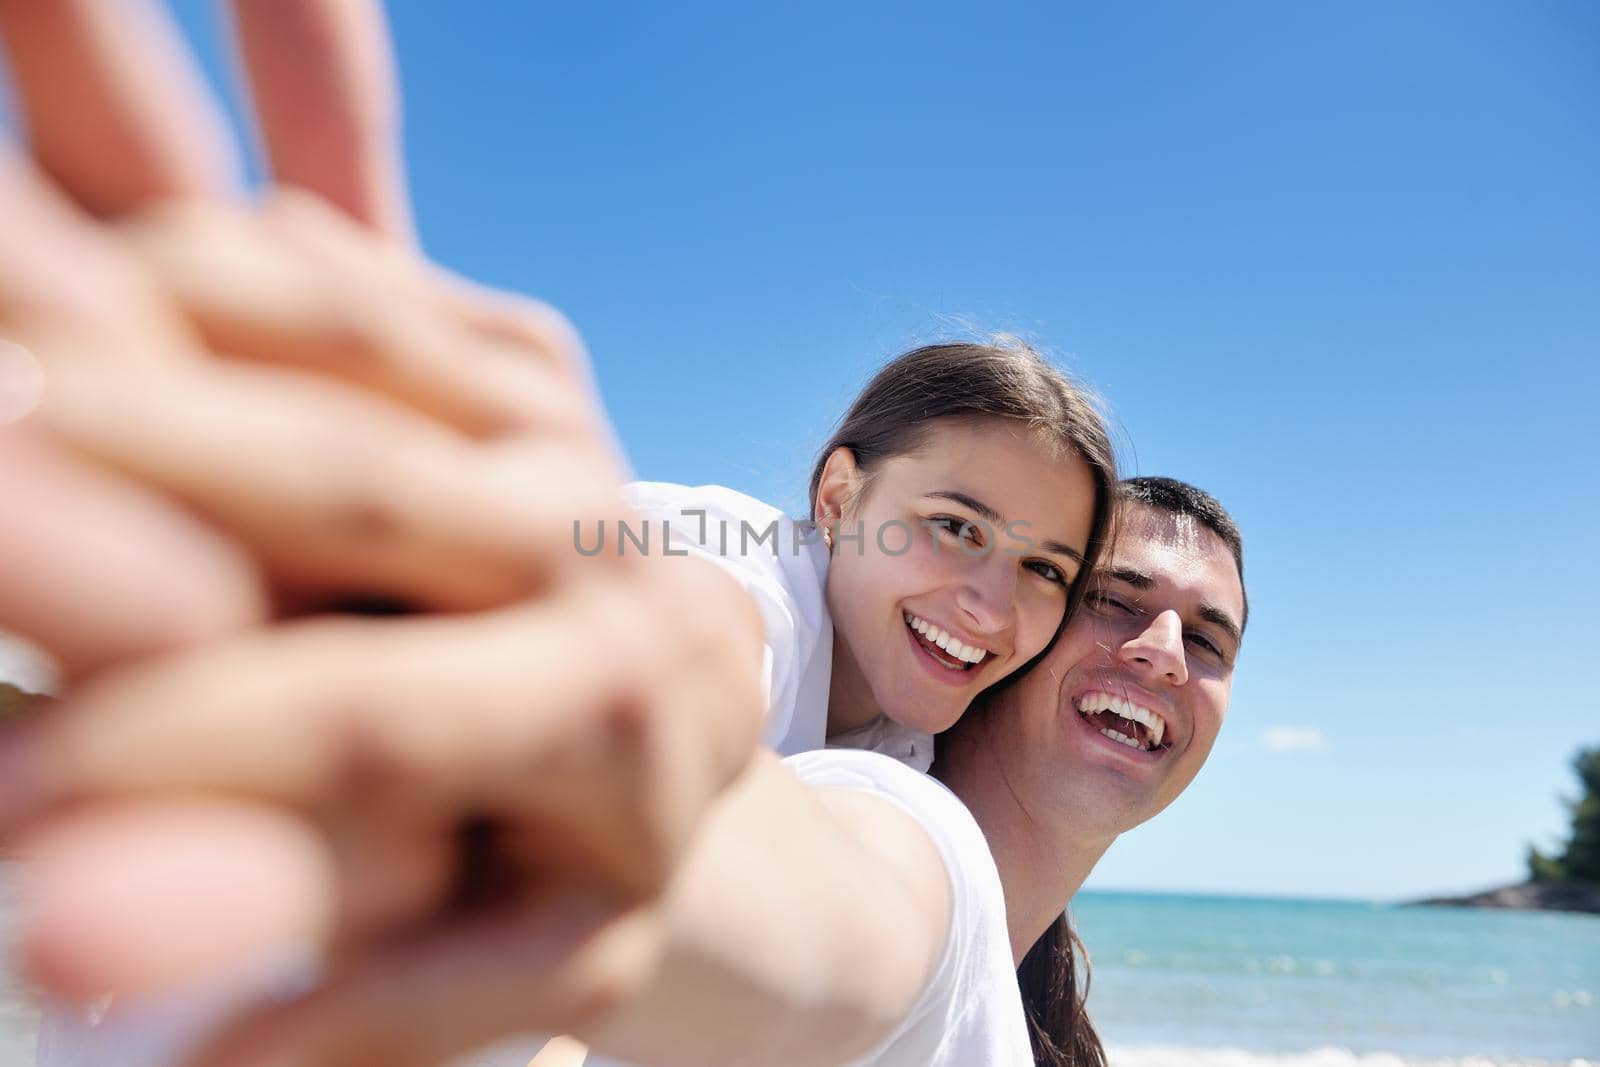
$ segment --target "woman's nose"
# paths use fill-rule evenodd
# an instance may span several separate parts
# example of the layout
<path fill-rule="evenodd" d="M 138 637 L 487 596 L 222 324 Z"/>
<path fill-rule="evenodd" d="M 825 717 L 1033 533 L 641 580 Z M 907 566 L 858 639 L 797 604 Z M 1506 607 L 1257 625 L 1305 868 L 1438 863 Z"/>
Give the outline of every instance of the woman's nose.
<path fill-rule="evenodd" d="M 965 621 L 978 633 L 991 634 L 1003 632 L 1012 626 L 1015 618 L 1016 574 L 1015 561 L 1005 557 L 1000 553 L 993 553 L 985 558 L 968 574 L 957 592 L 957 606 L 966 617 Z"/>

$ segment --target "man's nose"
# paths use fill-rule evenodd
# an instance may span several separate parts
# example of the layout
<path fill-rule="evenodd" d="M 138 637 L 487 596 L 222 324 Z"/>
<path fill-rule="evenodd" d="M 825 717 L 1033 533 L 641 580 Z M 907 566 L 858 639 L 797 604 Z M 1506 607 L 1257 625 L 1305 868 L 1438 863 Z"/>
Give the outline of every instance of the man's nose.
<path fill-rule="evenodd" d="M 1163 678 L 1172 685 L 1183 685 L 1187 680 L 1187 666 L 1183 640 L 1182 621 L 1175 611 L 1168 610 L 1155 615 L 1143 630 L 1122 645 L 1119 654 L 1124 663 Z"/>

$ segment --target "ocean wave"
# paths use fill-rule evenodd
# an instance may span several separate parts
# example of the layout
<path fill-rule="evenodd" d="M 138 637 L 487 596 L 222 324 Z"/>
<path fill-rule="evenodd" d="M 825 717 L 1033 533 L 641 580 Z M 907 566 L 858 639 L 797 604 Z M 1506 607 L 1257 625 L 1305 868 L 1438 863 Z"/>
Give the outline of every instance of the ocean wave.
<path fill-rule="evenodd" d="M 1111 1067 L 1600 1067 L 1600 1063 L 1584 1059 L 1554 1060 L 1476 1057 L 1442 1058 L 1409 1057 L 1387 1052 L 1357 1053 L 1342 1048 L 1326 1047 L 1303 1052 L 1279 1053 L 1227 1048 L 1201 1048 L 1174 1046 L 1127 1046 L 1113 1045 L 1108 1050 Z"/>

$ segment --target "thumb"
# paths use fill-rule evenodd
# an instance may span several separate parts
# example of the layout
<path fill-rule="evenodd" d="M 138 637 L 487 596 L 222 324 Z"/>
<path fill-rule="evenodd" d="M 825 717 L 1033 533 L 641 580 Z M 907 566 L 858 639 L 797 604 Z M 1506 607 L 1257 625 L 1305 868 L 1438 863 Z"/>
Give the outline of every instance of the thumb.
<path fill-rule="evenodd" d="M 334 866 L 320 837 L 308 823 L 262 806 L 226 802 L 170 801 L 93 807 L 40 824 L 19 842 L 20 957 L 24 971 L 48 993 L 80 1001 L 110 991 L 135 997 L 163 992 L 215 976 L 306 955 L 321 942 L 335 909 Z"/>

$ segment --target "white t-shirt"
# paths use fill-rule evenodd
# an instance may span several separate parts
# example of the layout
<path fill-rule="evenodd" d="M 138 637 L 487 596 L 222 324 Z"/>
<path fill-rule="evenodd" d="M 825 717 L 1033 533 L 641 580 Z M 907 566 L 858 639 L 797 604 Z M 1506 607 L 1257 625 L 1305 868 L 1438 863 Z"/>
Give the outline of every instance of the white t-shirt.
<path fill-rule="evenodd" d="M 947 937 L 937 965 L 919 999 L 899 1027 L 872 1052 L 850 1063 L 849 1067 L 1030 1067 L 1034 1063 L 1012 957 L 1003 892 L 998 872 L 982 831 L 960 800 L 938 781 L 877 753 L 829 750 L 802 754 L 783 761 L 807 784 L 816 788 L 845 788 L 865 791 L 895 804 L 920 824 L 937 849 L 949 878 L 951 909 Z M 585 1067 L 631 1067 L 594 1053 L 585 1062 Z"/>
<path fill-rule="evenodd" d="M 754 498 L 721 486 L 688 487 L 669 483 L 635 481 L 626 488 L 627 498 L 647 523 L 648 531 L 608 531 L 605 539 L 595 542 L 596 531 L 583 530 L 579 541 L 586 547 L 599 543 L 604 552 L 663 552 L 687 552 L 713 561 L 736 579 L 758 604 L 766 629 L 763 672 L 768 694 L 768 713 L 762 741 L 783 756 L 824 748 L 831 678 L 833 633 L 825 592 L 830 553 L 815 529 Z M 873 722 L 827 741 L 831 745 L 884 752 L 923 773 L 932 765 L 933 738 L 881 716 Z"/>
<path fill-rule="evenodd" d="M 873 752 L 812 752 L 785 761 L 809 786 L 861 789 L 897 804 L 922 826 L 942 858 L 950 883 L 951 913 L 944 950 L 926 989 L 901 1026 L 872 1053 L 854 1062 L 855 1067 L 1030 1067 L 1034 1063 L 1012 956 L 1003 888 L 988 842 L 965 805 L 939 781 Z"/>

